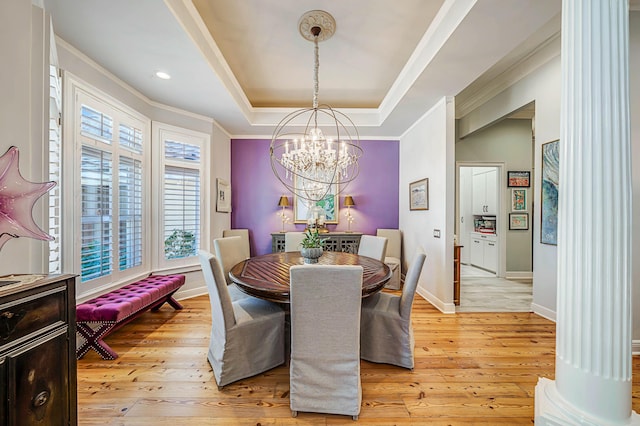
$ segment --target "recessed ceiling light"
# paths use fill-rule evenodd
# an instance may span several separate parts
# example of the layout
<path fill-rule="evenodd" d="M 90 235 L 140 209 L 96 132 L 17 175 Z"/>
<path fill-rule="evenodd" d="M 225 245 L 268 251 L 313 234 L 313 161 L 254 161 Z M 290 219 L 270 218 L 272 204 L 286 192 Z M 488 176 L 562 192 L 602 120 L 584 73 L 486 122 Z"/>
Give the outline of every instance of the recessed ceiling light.
<path fill-rule="evenodd" d="M 155 74 L 158 78 L 166 80 L 170 79 L 171 77 L 168 73 L 161 71 L 157 71 Z"/>

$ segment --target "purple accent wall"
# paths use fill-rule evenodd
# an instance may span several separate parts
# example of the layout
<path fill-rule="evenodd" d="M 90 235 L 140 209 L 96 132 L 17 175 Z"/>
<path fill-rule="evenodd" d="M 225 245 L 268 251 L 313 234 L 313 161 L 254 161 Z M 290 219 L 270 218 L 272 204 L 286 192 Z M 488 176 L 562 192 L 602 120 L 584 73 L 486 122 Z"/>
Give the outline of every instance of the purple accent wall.
<path fill-rule="evenodd" d="M 279 213 L 280 209 L 277 205 L 281 195 L 287 195 L 292 206 L 293 197 L 275 176 L 271 168 L 269 153 L 270 140 L 262 139 L 231 139 L 231 171 L 232 203 L 231 224 L 232 228 L 248 228 L 252 244 L 251 251 L 253 255 L 271 253 L 271 233 L 282 229 Z M 377 228 L 397 228 L 399 221 L 399 141 L 360 140 L 363 154 L 359 162 L 360 171 L 358 177 L 350 183 L 347 192 L 354 198 L 355 206 L 351 210 L 354 221 L 351 226 L 351 230 L 374 235 Z M 344 194 L 340 194 L 340 210 L 339 223 L 326 226 L 331 231 L 342 231 L 348 229 L 344 215 L 347 210 L 343 206 Z M 306 227 L 302 224 L 293 224 L 293 206 L 284 210 L 292 222 L 284 225 L 287 231 L 302 230 Z"/>

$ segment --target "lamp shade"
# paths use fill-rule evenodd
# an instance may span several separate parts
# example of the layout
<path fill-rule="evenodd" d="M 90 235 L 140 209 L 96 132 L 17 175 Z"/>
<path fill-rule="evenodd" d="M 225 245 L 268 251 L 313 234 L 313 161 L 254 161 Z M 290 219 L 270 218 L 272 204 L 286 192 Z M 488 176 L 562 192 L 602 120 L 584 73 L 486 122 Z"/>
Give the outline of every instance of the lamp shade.
<path fill-rule="evenodd" d="M 352 196 L 348 195 L 346 195 L 344 201 L 344 206 L 349 206 L 347 207 L 355 206 L 355 203 Z"/>
<path fill-rule="evenodd" d="M 289 201 L 288 197 L 284 196 L 281 196 L 279 200 L 278 206 L 281 207 L 288 207 L 289 205 Z"/>

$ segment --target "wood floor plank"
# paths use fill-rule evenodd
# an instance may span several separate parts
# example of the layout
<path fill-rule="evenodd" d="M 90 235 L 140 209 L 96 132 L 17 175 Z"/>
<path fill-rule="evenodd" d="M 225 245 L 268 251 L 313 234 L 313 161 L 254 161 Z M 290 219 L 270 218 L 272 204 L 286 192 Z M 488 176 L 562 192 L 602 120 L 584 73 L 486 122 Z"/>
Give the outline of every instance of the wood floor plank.
<path fill-rule="evenodd" d="M 462 313 L 445 316 L 423 299 L 416 298 L 412 315 L 415 334 L 415 368 L 411 370 L 393 366 L 361 361 L 361 375 L 363 398 L 361 413 L 357 422 L 346 416 L 301 413 L 293 419 L 289 406 L 289 368 L 283 365 L 264 373 L 218 389 L 206 358 L 210 331 L 210 315 L 208 297 L 203 296 L 181 301 L 185 309 L 178 312 L 167 306 L 156 312 L 148 312 L 105 339 L 120 356 L 114 361 L 105 361 L 92 351 L 78 362 L 78 416 L 80 425 L 178 426 L 185 425 L 351 425 L 355 423 L 375 426 L 398 425 L 533 425 L 535 386 L 539 377 L 553 378 L 555 373 L 555 324 L 533 313 Z M 640 413 L 640 357 L 633 357 L 632 409 Z"/>

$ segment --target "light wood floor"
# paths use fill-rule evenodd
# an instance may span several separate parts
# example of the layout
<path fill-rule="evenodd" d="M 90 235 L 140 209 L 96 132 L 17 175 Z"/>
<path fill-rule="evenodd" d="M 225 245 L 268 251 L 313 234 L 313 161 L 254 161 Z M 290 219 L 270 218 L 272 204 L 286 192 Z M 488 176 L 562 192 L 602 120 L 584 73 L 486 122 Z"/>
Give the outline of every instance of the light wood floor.
<path fill-rule="evenodd" d="M 149 312 L 110 336 L 107 341 L 120 356 L 116 361 L 103 361 L 93 350 L 78 362 L 78 404 L 80 425 L 291 425 L 295 424 L 318 425 L 465 425 L 477 424 L 532 425 L 534 413 L 534 388 L 539 377 L 554 378 L 555 327 L 553 323 L 532 313 L 461 313 L 453 315 L 442 314 L 421 298 L 416 296 L 413 313 L 416 365 L 414 371 L 362 361 L 361 373 L 363 394 L 362 409 L 357 423 L 345 416 L 300 413 L 292 419 L 289 407 L 289 386 L 288 367 L 282 366 L 255 377 L 231 384 L 219 392 L 206 357 L 210 324 L 209 304 L 206 295 L 182 301 L 185 309 L 177 312 L 167 306 L 155 313 Z M 634 356 L 633 410 L 640 413 L 640 358 Z"/>
<path fill-rule="evenodd" d="M 533 298 L 533 285 L 531 279 L 515 280 L 510 280 L 499 278 L 494 274 L 472 266 L 462 264 L 461 269 L 461 281 L 460 304 L 456 309 L 457 312 L 530 312 Z"/>

